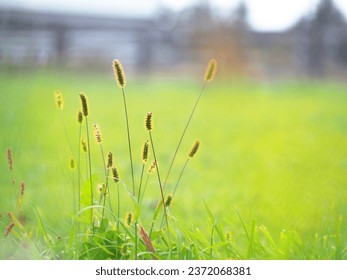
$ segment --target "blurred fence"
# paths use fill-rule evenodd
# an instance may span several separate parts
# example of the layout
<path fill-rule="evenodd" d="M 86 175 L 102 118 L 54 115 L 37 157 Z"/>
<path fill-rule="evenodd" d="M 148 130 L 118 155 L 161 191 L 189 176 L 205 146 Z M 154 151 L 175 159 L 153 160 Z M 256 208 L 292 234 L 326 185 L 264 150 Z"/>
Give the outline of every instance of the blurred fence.
<path fill-rule="evenodd" d="M 0 67 L 15 65 L 81 67 L 98 69 L 108 67 L 114 58 L 120 58 L 130 69 L 142 71 L 174 71 L 183 73 L 214 56 L 220 63 L 220 70 L 226 76 L 248 76 L 262 79 L 288 77 L 334 77 L 347 75 L 347 23 L 331 0 L 322 0 L 315 13 L 304 18 L 291 28 L 280 32 L 257 32 L 251 29 L 247 22 L 247 7 L 242 4 L 226 18 L 222 18 L 206 3 L 189 8 L 180 13 L 174 13 L 168 10 L 161 10 L 152 18 L 101 17 L 83 15 L 63 14 L 4 9 L 0 10 Z"/>

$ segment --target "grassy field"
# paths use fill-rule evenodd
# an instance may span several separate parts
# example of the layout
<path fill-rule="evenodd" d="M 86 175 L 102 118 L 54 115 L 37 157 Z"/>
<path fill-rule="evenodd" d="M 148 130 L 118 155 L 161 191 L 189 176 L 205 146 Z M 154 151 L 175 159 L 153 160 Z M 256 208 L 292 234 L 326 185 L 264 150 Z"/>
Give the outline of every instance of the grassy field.
<path fill-rule="evenodd" d="M 77 116 L 80 104 L 78 93 L 83 92 L 88 96 L 90 111 L 88 118 L 91 132 L 94 121 L 98 123 L 102 131 L 104 152 L 112 151 L 122 180 L 131 189 L 131 176 L 122 96 L 111 71 L 105 74 L 83 73 L 79 75 L 54 71 L 37 71 L 30 73 L 0 73 L 0 117 L 1 121 L 0 132 L 0 190 L 1 234 L 5 232 L 11 221 L 6 213 L 10 211 L 18 217 L 18 201 L 21 181 L 25 182 L 22 209 L 25 219 L 24 228 L 16 224 L 11 233 L 0 241 L 0 258 L 134 258 L 134 240 L 139 237 L 139 258 L 218 259 L 231 258 L 256 259 L 347 259 L 347 231 L 347 86 L 325 82 L 287 82 L 267 84 L 242 81 L 229 81 L 218 79 L 208 84 L 188 129 L 167 184 L 165 193 L 172 192 L 195 139 L 201 140 L 201 146 L 196 156 L 190 160 L 183 174 L 169 212 L 170 233 L 168 237 L 164 229 L 160 230 L 161 214 L 156 224 L 153 240 L 156 254 L 146 254 L 146 245 L 134 231 L 123 229 L 129 240 L 128 253 L 121 256 L 111 248 L 118 246 L 117 241 L 106 235 L 107 246 L 94 236 L 91 241 L 73 226 L 76 209 L 76 190 L 78 183 L 78 173 L 69 168 L 69 161 L 73 153 L 76 159 L 79 152 L 79 127 Z M 138 187 L 142 167 L 141 148 L 148 135 L 144 128 L 144 119 L 147 112 L 153 112 L 154 129 L 152 133 L 158 159 L 161 176 L 165 177 L 176 146 L 194 103 L 202 87 L 202 81 L 194 79 L 158 77 L 133 79 L 128 77 L 126 91 L 133 150 L 135 182 Z M 140 213 L 139 223 L 149 232 L 154 210 L 160 197 L 156 175 L 148 175 L 148 182 Z M 121 217 L 122 221 L 128 211 L 134 211 L 133 202 L 124 188 L 111 182 L 109 188 L 113 209 L 117 208 L 117 188 L 120 187 Z M 90 147 L 93 173 L 97 175 L 95 186 L 103 181 L 103 161 L 98 144 L 92 135 Z M 61 114 L 54 101 L 55 90 L 63 92 L 65 104 Z M 82 254 L 74 242 L 94 244 L 89 254 Z M 82 153 L 81 170 L 83 182 L 87 180 L 87 167 L 86 154 Z M 7 148 L 11 148 L 14 172 L 10 172 L 6 154 Z M 112 220 L 117 218 L 109 214 L 109 234 L 116 232 Z M 71 152 L 62 121 L 63 116 L 72 148 Z M 164 250 L 172 246 L 170 255 Z M 84 125 L 82 137 L 86 138 Z M 168 238 L 172 239 L 172 244 L 168 244 Z"/>

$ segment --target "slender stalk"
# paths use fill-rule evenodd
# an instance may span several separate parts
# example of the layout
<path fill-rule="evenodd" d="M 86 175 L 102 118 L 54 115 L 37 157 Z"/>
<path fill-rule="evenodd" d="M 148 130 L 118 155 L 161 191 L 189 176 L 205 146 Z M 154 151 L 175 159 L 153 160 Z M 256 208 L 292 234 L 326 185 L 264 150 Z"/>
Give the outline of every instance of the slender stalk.
<path fill-rule="evenodd" d="M 142 201 L 147 188 L 148 183 L 150 174 L 147 174 L 146 183 L 145 181 L 144 188 L 142 194 L 140 198 L 140 200 L 139 204 L 142 204 Z"/>
<path fill-rule="evenodd" d="M 172 195 L 174 196 L 177 189 L 180 181 L 187 165 L 189 161 L 189 159 L 188 157 L 182 169 L 176 184 L 174 188 L 173 193 Z"/>
<path fill-rule="evenodd" d="M 165 206 L 165 203 L 164 192 L 160 176 L 159 168 L 157 164 L 156 168 L 160 190 L 161 198 L 163 206 L 164 215 L 165 217 L 165 221 L 167 226 L 167 230 L 169 245 L 170 255 L 171 257 L 171 246 L 170 233 L 168 220 L 167 215 L 167 210 Z M 148 130 L 151 143 L 151 145 L 155 162 L 158 162 L 157 159 L 154 146 L 153 141 L 151 130 Z M 151 230 L 152 230 L 154 222 L 153 220 Z"/>
<path fill-rule="evenodd" d="M 122 93 L 124 106 L 126 122 L 127 133 L 128 143 L 129 154 L 130 160 L 131 168 L 132 184 L 133 194 L 135 197 L 135 192 L 134 175 L 133 165 L 132 154 L 131 143 L 130 130 L 128 116 L 127 104 L 126 101 L 124 88 L 122 86 Z"/>
<path fill-rule="evenodd" d="M 72 157 L 74 157 L 74 155 L 72 146 L 69 135 L 67 129 L 65 121 L 64 115 L 62 111 L 62 109 L 58 110 L 60 111 L 60 113 L 63 125 L 66 138 L 67 139 L 70 150 Z"/>
<path fill-rule="evenodd" d="M 137 218 L 134 223 L 134 232 L 135 244 L 134 248 L 135 252 L 135 260 L 139 259 L 138 258 L 138 253 L 137 255 L 138 249 L 138 243 L 137 228 L 137 223 L 138 225 Z"/>
<path fill-rule="evenodd" d="M 163 189 L 165 189 L 167 181 L 169 176 L 174 162 L 181 144 L 192 118 L 198 104 L 205 89 L 207 83 L 206 80 L 194 105 L 187 122 L 180 138 L 177 146 L 170 164 L 168 172 L 165 179 Z"/>
<path fill-rule="evenodd" d="M 118 183 L 117 184 L 117 218 L 118 216 L 117 223 L 117 229 L 119 232 L 120 226 L 120 191 Z"/>
<path fill-rule="evenodd" d="M 210 248 L 211 246 L 210 251 L 210 258 L 212 261 L 213 251 L 213 247 L 212 249 L 213 243 L 214 239 L 213 241 L 214 228 L 214 224 L 213 223 L 211 233 L 210 244 Z"/>
<path fill-rule="evenodd" d="M 118 182 L 117 184 L 117 204 L 118 202 L 117 209 L 117 218 L 118 216 L 117 223 L 117 229 L 118 233 L 117 244 L 119 247 L 120 237 L 119 239 L 120 231 L 120 192 Z"/>
<path fill-rule="evenodd" d="M 145 163 L 143 163 L 142 168 L 141 174 L 139 187 L 138 194 L 138 203 L 140 203 L 141 193 L 142 184 L 144 171 L 145 165 Z"/>
<path fill-rule="evenodd" d="M 107 170 L 106 179 L 106 192 L 108 195 L 110 200 L 110 196 L 108 184 L 109 178 L 108 179 L 109 175 L 109 169 Z M 104 197 L 103 206 L 102 214 L 101 225 L 102 223 L 104 218 L 104 214 L 106 202 L 106 194 Z"/>
<path fill-rule="evenodd" d="M 89 173 L 90 183 L 91 201 L 91 206 L 94 204 L 93 191 L 92 172 L 91 163 L 90 143 L 89 136 L 88 122 L 88 118 L 87 116 L 85 117 L 86 125 L 87 140 L 88 148 L 88 155 Z M 94 234 L 94 230 L 93 213 L 93 208 L 91 208 L 91 215 L 92 231 Z"/>
<path fill-rule="evenodd" d="M 189 159 L 188 157 L 182 169 L 176 184 L 173 191 L 172 196 L 174 196 L 177 189 L 180 181 L 187 165 L 189 161 Z M 163 216 L 160 228 L 161 229 L 164 223 L 164 216 Z"/>
<path fill-rule="evenodd" d="M 80 201 L 81 197 L 80 198 L 81 190 L 81 170 L 80 166 L 81 162 L 81 152 L 80 145 L 81 139 L 82 125 L 80 124 L 79 134 L 78 151 L 78 167 L 77 165 L 78 173 L 78 212 L 80 211 L 81 203 Z"/>

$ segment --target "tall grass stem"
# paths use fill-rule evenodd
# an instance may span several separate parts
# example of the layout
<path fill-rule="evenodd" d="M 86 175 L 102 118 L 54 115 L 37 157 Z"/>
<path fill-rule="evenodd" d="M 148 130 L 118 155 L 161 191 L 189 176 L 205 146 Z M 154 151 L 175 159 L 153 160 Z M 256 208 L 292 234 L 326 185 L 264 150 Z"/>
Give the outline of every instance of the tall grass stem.
<path fill-rule="evenodd" d="M 135 191 L 134 174 L 133 164 L 132 155 L 131 143 L 130 130 L 128 116 L 127 104 L 125 94 L 123 86 L 122 88 L 122 93 L 124 106 L 126 122 L 127 134 L 128 142 L 128 146 L 130 161 L 131 168 L 132 184 L 133 194 L 135 197 Z"/>
<path fill-rule="evenodd" d="M 172 167 L 178 152 L 181 145 L 183 139 L 185 135 L 192 118 L 198 104 L 205 89 L 207 83 L 205 80 L 205 82 L 196 101 L 190 114 L 187 122 L 182 133 L 177 146 L 170 164 L 169 169 L 164 182 L 163 188 L 165 191 L 166 184 L 172 169 Z"/>

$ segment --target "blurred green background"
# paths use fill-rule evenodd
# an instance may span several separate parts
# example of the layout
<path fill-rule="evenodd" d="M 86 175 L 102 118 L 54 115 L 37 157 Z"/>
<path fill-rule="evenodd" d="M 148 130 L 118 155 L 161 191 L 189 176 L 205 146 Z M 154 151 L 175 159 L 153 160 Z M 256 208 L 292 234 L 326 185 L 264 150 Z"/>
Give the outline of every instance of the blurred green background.
<path fill-rule="evenodd" d="M 190 161 L 180 183 L 171 212 L 184 223 L 192 227 L 200 227 L 204 231 L 209 228 L 202 198 L 206 200 L 213 213 L 226 229 L 236 234 L 243 230 L 234 209 L 239 211 L 243 219 L 249 223 L 254 217 L 259 224 L 265 224 L 276 238 L 282 230 L 295 230 L 303 237 L 317 233 L 333 231 L 338 215 L 347 216 L 347 145 L 346 85 L 323 82 L 301 83 L 297 82 L 259 83 L 247 81 L 228 81 L 217 79 L 208 84 L 183 143 L 168 182 L 167 191 L 172 191 L 190 148 L 197 138 L 201 141 L 201 148 L 195 158 Z M 122 98 L 111 71 L 107 74 L 84 73 L 80 75 L 47 70 L 29 73 L 1 73 L 0 91 L 3 97 L 0 105 L 1 131 L 0 149 L 2 154 L 0 162 L 0 182 L 1 186 L 0 209 L 4 220 L 6 211 L 17 212 L 16 199 L 20 190 L 19 184 L 23 180 L 26 186 L 23 205 L 23 210 L 28 222 L 37 223 L 31 204 L 36 205 L 45 223 L 58 235 L 64 235 L 69 231 L 73 212 L 73 188 L 77 181 L 76 171 L 71 171 L 68 164 L 71 154 L 59 112 L 54 101 L 54 91 L 58 89 L 62 91 L 65 101 L 63 113 L 75 156 L 78 150 L 78 133 L 77 112 L 80 106 L 78 93 L 83 92 L 88 96 L 90 108 L 89 124 L 98 123 L 102 131 L 104 152 L 112 151 L 122 179 L 130 188 L 131 182 Z M 149 138 L 144 128 L 144 117 L 147 112 L 153 112 L 154 124 L 153 136 L 162 177 L 166 175 L 170 160 L 196 98 L 202 88 L 202 81 L 184 78 L 136 79 L 129 77 L 126 92 L 130 120 L 135 171 L 135 182 L 139 182 L 141 167 L 140 153 L 143 142 Z M 160 195 L 155 176 L 151 176 L 144 201 L 143 223 L 148 226 L 157 200 Z M 98 173 L 100 183 L 103 166 L 99 147 L 93 137 L 91 143 L 93 173 Z M 11 148 L 13 156 L 13 172 L 16 183 L 12 185 L 6 155 L 7 148 Z M 122 213 L 132 210 L 131 200 L 122 188 Z M 116 193 L 116 185 L 111 184 L 111 193 Z M 84 155 L 82 155 L 82 172 L 85 168 Z"/>

